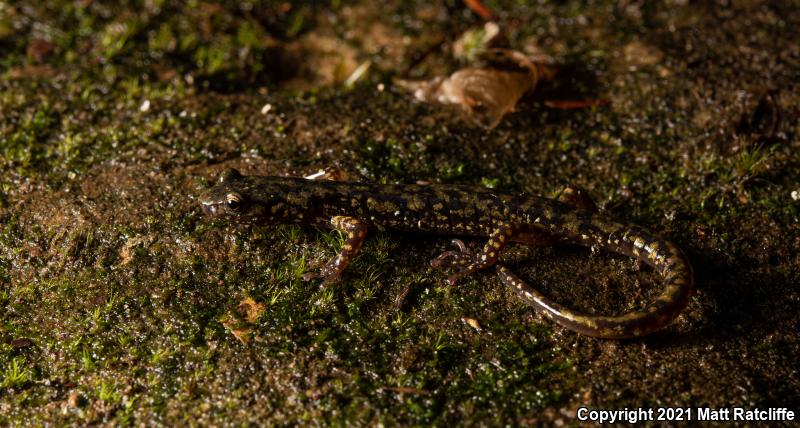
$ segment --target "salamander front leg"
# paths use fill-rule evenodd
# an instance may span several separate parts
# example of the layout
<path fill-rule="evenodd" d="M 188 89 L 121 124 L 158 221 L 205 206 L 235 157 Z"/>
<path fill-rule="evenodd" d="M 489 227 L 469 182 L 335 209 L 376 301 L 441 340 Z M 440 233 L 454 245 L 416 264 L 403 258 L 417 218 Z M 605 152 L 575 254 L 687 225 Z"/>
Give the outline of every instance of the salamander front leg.
<path fill-rule="evenodd" d="M 322 285 L 326 286 L 338 280 L 346 267 L 355 257 L 359 251 L 367 234 L 367 227 L 356 218 L 343 216 L 336 216 L 331 219 L 331 225 L 336 229 L 341 231 L 346 234 L 346 239 L 338 255 L 324 266 L 318 274 L 309 273 L 304 276 L 304 280 L 310 280 L 317 277 L 322 277 L 323 281 Z"/>
<path fill-rule="evenodd" d="M 516 228 L 510 225 L 504 225 L 497 228 L 489 237 L 488 241 L 481 252 L 477 254 L 473 253 L 459 240 L 454 240 L 453 243 L 459 247 L 459 251 L 448 251 L 441 254 L 431 262 L 432 267 L 437 268 L 448 266 L 456 267 L 458 271 L 450 276 L 447 280 L 448 285 L 453 285 L 460 279 L 465 276 L 482 269 L 492 266 L 497 260 L 501 252 L 508 242 L 511 241 L 516 233 Z"/>

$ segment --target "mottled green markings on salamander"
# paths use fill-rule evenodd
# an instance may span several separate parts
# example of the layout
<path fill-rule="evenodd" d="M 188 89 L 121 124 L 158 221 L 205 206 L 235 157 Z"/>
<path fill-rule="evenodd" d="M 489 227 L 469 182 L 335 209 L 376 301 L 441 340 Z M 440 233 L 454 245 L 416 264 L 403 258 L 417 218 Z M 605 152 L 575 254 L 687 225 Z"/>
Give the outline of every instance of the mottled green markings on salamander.
<path fill-rule="evenodd" d="M 227 170 L 215 186 L 202 195 L 201 203 L 205 213 L 249 224 L 305 224 L 336 228 L 346 233 L 346 240 L 339 254 L 325 265 L 318 276 L 327 284 L 336 281 L 356 254 L 370 229 L 430 233 L 458 236 L 489 237 L 488 241 L 480 253 L 472 254 L 459 242 L 459 250 L 446 252 L 433 261 L 434 267 L 449 266 L 457 270 L 448 280 L 451 284 L 467 274 L 495 265 L 502 281 L 528 303 L 562 326 L 582 334 L 603 338 L 626 338 L 642 336 L 663 328 L 675 319 L 688 303 L 693 281 L 692 270 L 687 258 L 677 246 L 637 226 L 618 223 L 568 198 L 557 200 L 519 194 L 505 194 L 488 188 L 444 185 L 390 185 L 283 177 L 244 176 L 235 170 Z M 567 243 L 593 247 L 637 258 L 653 267 L 664 279 L 664 290 L 645 308 L 618 316 L 592 316 L 572 310 L 553 302 L 526 284 L 505 267 L 496 263 L 506 244 L 512 241 L 536 245 Z"/>

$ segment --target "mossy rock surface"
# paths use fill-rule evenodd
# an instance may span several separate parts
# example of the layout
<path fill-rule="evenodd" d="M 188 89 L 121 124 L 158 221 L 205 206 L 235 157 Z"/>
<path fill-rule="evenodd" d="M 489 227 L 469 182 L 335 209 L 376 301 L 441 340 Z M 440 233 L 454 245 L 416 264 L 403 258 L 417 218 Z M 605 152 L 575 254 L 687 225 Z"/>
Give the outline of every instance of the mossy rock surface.
<path fill-rule="evenodd" d="M 558 77 L 527 97 L 492 131 L 470 128 L 449 110 L 418 103 L 392 85 L 392 77 L 417 78 L 451 71 L 460 66 L 445 54 L 452 41 L 482 20 L 459 2 L 390 2 L 379 10 L 370 2 L 124 2 L 54 0 L 0 3 L 0 425 L 138 424 L 149 425 L 436 425 L 573 424 L 577 408 L 779 406 L 799 403 L 800 310 L 800 120 L 800 12 L 787 1 L 724 6 L 617 2 L 543 4 L 518 1 L 485 1 L 513 48 L 537 45 L 562 63 Z M 325 289 L 301 278 L 333 255 L 342 241 L 337 232 L 290 226 L 239 226 L 204 217 L 195 199 L 227 167 L 249 174 L 301 175 L 331 166 L 387 183 L 437 182 L 494 186 L 498 189 L 552 195 L 569 183 L 581 185 L 611 216 L 655 230 L 685 249 L 695 268 L 697 291 L 684 314 L 666 330 L 636 341 L 604 341 L 583 337 L 555 326 L 518 301 L 491 273 L 478 273 L 454 288 L 444 285 L 445 273 L 430 269 L 428 261 L 451 246 L 448 237 L 374 233 L 338 285 Z M 596 313 L 618 313 L 641 305 L 660 290 L 656 274 L 628 259 L 566 247 L 541 248 L 513 247 L 503 260 L 523 277 L 561 303 Z M 606 105 L 568 111 L 546 107 L 551 100 L 608 100 Z M 337 83 L 349 68 L 369 61 L 369 71 L 351 87 Z"/>

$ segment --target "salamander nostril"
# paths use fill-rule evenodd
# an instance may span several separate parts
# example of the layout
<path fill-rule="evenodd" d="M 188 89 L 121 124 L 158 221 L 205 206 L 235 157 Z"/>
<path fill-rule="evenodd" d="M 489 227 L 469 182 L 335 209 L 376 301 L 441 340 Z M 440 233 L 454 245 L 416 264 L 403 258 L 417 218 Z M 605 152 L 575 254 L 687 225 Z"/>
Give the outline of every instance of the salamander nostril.
<path fill-rule="evenodd" d="M 207 205 L 205 204 L 201 206 L 203 210 L 206 215 L 214 215 L 216 214 L 216 210 L 215 210 L 213 205 Z"/>

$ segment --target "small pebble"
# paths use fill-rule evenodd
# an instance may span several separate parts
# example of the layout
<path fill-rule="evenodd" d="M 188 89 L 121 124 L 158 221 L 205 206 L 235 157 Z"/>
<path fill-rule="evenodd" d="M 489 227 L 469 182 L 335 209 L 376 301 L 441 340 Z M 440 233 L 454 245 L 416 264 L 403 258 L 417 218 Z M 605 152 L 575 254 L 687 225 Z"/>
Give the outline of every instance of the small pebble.
<path fill-rule="evenodd" d="M 67 401 L 67 408 L 72 409 L 76 409 L 83 406 L 84 402 L 84 399 L 81 394 L 77 391 L 72 391 L 69 395 Z"/>
<path fill-rule="evenodd" d="M 481 331 L 482 329 L 479 323 L 476 319 L 465 317 L 464 316 L 461 320 L 476 330 Z"/>
<path fill-rule="evenodd" d="M 11 346 L 16 349 L 29 347 L 33 345 L 33 341 L 31 339 L 27 338 L 18 338 L 11 341 Z"/>
<path fill-rule="evenodd" d="M 149 100 L 145 100 L 141 105 L 139 109 L 141 113 L 142 112 L 147 112 L 150 108 L 151 104 Z"/>

